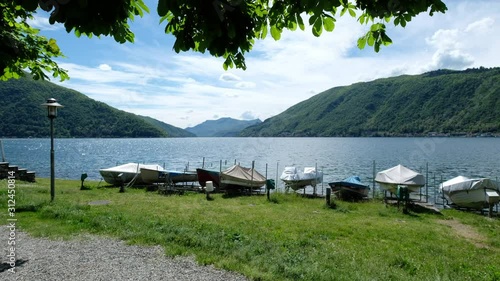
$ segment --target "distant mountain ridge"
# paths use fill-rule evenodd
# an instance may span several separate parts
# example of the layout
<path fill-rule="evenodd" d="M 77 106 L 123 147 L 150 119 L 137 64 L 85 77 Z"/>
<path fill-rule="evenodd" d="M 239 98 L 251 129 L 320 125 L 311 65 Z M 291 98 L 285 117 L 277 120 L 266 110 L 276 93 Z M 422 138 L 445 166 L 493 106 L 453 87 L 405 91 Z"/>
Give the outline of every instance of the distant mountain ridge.
<path fill-rule="evenodd" d="M 111 138 L 124 137 L 131 138 L 142 137 L 174 137 L 189 134 L 182 129 L 174 127 L 168 129 L 160 127 L 168 124 L 155 120 L 159 123 L 148 120 L 131 113 L 116 109 L 106 104 L 92 99 L 76 91 L 59 86 L 47 81 L 36 81 L 28 77 L 17 79 L 12 79 L 5 81 L 0 81 L 0 121 L 0 137 L 16 137 L 20 138 L 33 137 L 49 137 L 49 120 L 47 116 L 47 109 L 41 105 L 48 98 L 56 98 L 64 107 L 58 110 L 58 116 L 55 121 L 55 137 L 102 138 L 107 137 Z"/>
<path fill-rule="evenodd" d="M 183 129 L 174 126 L 160 121 L 151 117 L 138 115 L 141 118 L 152 125 L 161 129 L 165 131 L 168 135 L 168 136 L 181 137 L 196 137 L 196 135 Z"/>
<path fill-rule="evenodd" d="M 231 137 L 238 136 L 242 130 L 248 127 L 263 122 L 259 119 L 249 120 L 239 120 L 227 117 L 226 117 L 215 120 L 208 120 L 200 124 L 193 127 L 189 127 L 185 129 L 185 130 L 194 134 L 200 137 Z"/>
<path fill-rule="evenodd" d="M 353 84 L 349 86 L 337 87 L 327 90 L 289 108 L 280 114 L 270 118 L 259 124 L 244 129 L 239 136 L 280 137 L 290 136 L 297 137 L 374 136 L 416 136 L 439 135 L 500 135 L 500 68 L 482 68 L 476 69 L 468 69 L 463 71 L 439 70 L 417 75 L 406 75 Z"/>

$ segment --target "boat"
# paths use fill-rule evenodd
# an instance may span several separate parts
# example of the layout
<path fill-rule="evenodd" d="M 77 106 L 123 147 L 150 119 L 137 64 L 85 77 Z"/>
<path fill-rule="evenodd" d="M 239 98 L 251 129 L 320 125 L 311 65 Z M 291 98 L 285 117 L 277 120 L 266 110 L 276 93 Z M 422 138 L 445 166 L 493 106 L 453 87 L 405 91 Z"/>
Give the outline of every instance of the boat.
<path fill-rule="evenodd" d="M 303 171 L 298 170 L 295 166 L 289 166 L 284 168 L 284 170 L 279 178 L 285 183 L 285 188 L 290 188 L 296 190 L 303 188 L 307 186 L 314 186 L 317 184 L 322 182 L 323 176 L 323 172 L 317 172 L 315 167 L 305 167 Z"/>
<path fill-rule="evenodd" d="M 458 176 L 442 183 L 438 186 L 440 191 L 448 202 L 458 207 L 477 209 L 482 209 L 500 202 L 500 184 L 496 181 L 486 178 L 470 178 L 463 176 Z"/>
<path fill-rule="evenodd" d="M 199 184 L 203 187 L 206 187 L 206 182 L 208 181 L 212 181 L 214 187 L 217 189 L 220 187 L 220 172 L 201 168 L 197 168 L 196 171 Z"/>
<path fill-rule="evenodd" d="M 159 183 L 164 183 L 169 182 L 173 183 L 186 182 L 196 182 L 198 179 L 197 173 L 194 171 L 175 171 L 159 169 L 145 168 L 144 167 L 140 169 L 141 176 L 143 181 L 148 184 Z"/>
<path fill-rule="evenodd" d="M 397 194 L 398 188 L 402 187 L 406 187 L 409 192 L 414 192 L 418 191 L 421 187 L 425 185 L 425 178 L 423 175 L 404 166 L 400 164 L 396 166 L 382 171 L 377 173 L 375 180 L 379 184 L 381 188 L 394 194 Z"/>
<path fill-rule="evenodd" d="M 108 168 L 100 169 L 99 172 L 102 177 L 108 184 L 115 185 L 127 184 L 131 183 L 136 184 L 145 184 L 141 176 L 141 168 L 146 168 L 154 170 L 164 170 L 160 165 L 154 164 L 129 163 L 121 165 L 117 166 Z"/>
<path fill-rule="evenodd" d="M 238 164 L 236 164 L 225 170 L 220 173 L 220 183 L 225 189 L 232 188 L 260 188 L 266 184 L 266 178 L 258 172 L 253 168 L 249 168 L 243 167 Z"/>
<path fill-rule="evenodd" d="M 368 185 L 361 183 L 361 179 L 357 176 L 351 176 L 341 181 L 333 182 L 328 183 L 332 190 L 339 198 L 347 200 L 354 199 L 354 200 L 363 198 L 368 197 L 368 195 L 370 188 Z"/>

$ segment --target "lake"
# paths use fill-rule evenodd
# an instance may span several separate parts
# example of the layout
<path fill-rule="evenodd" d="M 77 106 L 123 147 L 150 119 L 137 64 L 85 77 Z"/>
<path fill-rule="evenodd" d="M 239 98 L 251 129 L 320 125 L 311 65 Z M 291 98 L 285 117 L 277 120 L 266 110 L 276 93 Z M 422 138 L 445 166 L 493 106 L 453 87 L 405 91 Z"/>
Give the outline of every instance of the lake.
<path fill-rule="evenodd" d="M 359 175 L 364 182 L 371 183 L 375 167 L 376 172 L 401 164 L 425 174 L 432 181 L 446 180 L 459 175 L 471 177 L 490 177 L 495 179 L 500 176 L 500 138 L 161 138 L 156 139 L 55 139 L 55 148 L 56 178 L 79 179 L 82 173 L 87 173 L 90 179 L 100 180 L 99 169 L 106 168 L 129 162 L 156 163 L 173 170 L 193 169 L 203 167 L 218 170 L 221 162 L 223 169 L 237 162 L 246 167 L 251 167 L 253 160 L 258 171 L 265 175 L 267 166 L 267 176 L 274 179 L 282 173 L 284 166 L 312 167 L 317 166 L 324 174 L 324 183 L 340 180 L 352 175 Z M 3 143 L 6 159 L 10 163 L 36 172 L 37 177 L 50 177 L 50 139 L 4 139 Z"/>

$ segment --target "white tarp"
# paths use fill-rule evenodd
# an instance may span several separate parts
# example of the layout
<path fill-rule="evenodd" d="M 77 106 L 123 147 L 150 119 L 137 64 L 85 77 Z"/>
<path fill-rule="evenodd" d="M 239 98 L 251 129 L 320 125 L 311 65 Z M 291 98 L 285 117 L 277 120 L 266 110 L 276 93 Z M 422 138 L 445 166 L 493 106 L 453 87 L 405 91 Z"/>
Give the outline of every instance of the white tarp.
<path fill-rule="evenodd" d="M 439 187 L 442 192 L 449 194 L 456 192 L 463 191 L 468 191 L 477 189 L 481 189 L 500 190 L 500 186 L 498 182 L 487 178 L 477 178 L 473 179 L 462 176 L 458 176 L 442 183 L 441 183 Z"/>
<path fill-rule="evenodd" d="M 317 180 L 314 182 L 318 183 L 321 183 L 323 178 L 323 173 L 321 172 L 317 172 L 315 167 L 305 167 L 303 172 L 297 169 L 296 167 L 291 166 L 289 167 L 285 167 L 280 177 L 281 180 L 286 181 L 296 181 L 313 180 Z"/>
<path fill-rule="evenodd" d="M 398 165 L 391 168 L 377 173 L 375 180 L 384 189 L 388 190 L 392 192 L 396 189 L 398 185 L 404 185 L 409 187 L 413 191 L 417 188 L 425 185 L 425 177 L 421 174 L 406 167 L 402 165 Z"/>

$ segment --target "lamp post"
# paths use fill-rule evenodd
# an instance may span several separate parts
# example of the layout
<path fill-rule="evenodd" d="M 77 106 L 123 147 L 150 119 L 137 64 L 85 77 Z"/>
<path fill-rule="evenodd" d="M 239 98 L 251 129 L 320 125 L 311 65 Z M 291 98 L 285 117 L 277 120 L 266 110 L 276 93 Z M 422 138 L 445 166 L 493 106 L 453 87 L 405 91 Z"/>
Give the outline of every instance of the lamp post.
<path fill-rule="evenodd" d="M 54 166 L 55 168 L 54 161 L 54 130 L 53 121 L 57 116 L 57 108 L 59 107 L 63 107 L 61 104 L 57 103 L 57 100 L 53 98 L 49 98 L 46 103 L 42 104 L 42 106 L 46 106 L 47 107 L 48 117 L 50 120 L 50 125 L 51 147 L 50 153 L 51 169 L 51 183 L 50 181 L 51 187 L 51 203 L 54 199 L 55 193 L 55 185 L 54 170 L 55 172 Z"/>

